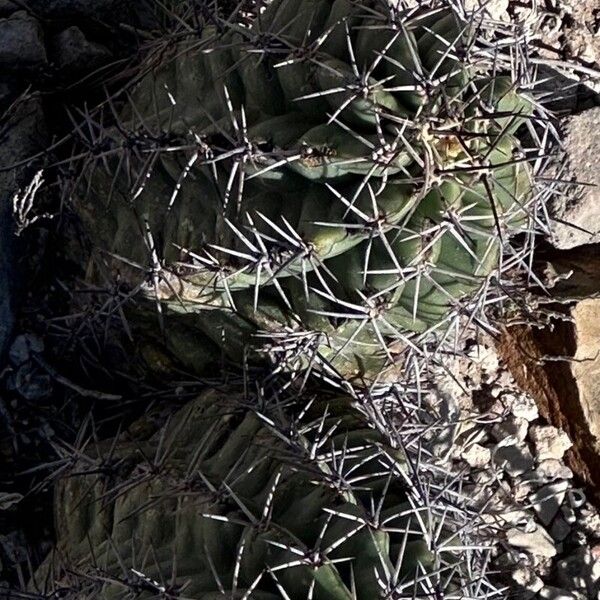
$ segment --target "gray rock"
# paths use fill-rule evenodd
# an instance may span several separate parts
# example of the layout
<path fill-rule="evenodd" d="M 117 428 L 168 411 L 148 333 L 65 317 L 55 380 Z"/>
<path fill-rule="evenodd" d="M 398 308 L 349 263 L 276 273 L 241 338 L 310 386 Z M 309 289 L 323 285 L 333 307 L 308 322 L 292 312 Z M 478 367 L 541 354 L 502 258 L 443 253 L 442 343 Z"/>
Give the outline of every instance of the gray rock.
<path fill-rule="evenodd" d="M 27 169 L 15 168 L 0 172 L 0 357 L 6 352 L 15 319 L 15 306 L 17 294 L 19 290 L 16 262 L 18 256 L 16 242 L 13 234 L 12 199 L 19 188 L 24 184 L 29 173 Z M 0 166 L 5 168 L 31 156 L 46 145 L 46 136 L 43 111 L 39 99 L 31 98 L 17 106 L 12 116 L 0 131 Z"/>
<path fill-rule="evenodd" d="M 542 528 L 538 526 L 532 531 L 523 531 L 517 528 L 512 528 L 507 531 L 507 542 L 512 546 L 526 551 L 534 556 L 541 557 L 551 558 L 555 556 L 557 552 L 554 542 L 548 533 Z"/>
<path fill-rule="evenodd" d="M 4 17 L 9 16 L 13 13 L 23 8 L 17 4 L 15 0 L 0 0 L 0 17 Z"/>
<path fill-rule="evenodd" d="M 9 78 L 5 78 L 7 79 L 0 80 L 0 114 L 15 100 L 18 95 L 19 91 L 19 87 L 17 83 Z"/>
<path fill-rule="evenodd" d="M 558 479 L 573 479 L 573 473 L 571 469 L 564 464 L 561 460 L 555 459 L 545 459 L 539 463 L 536 471 L 540 478 L 546 481 L 552 481 Z"/>
<path fill-rule="evenodd" d="M 550 532 L 554 540 L 559 543 L 564 541 L 571 532 L 571 526 L 567 523 L 563 517 L 559 515 L 554 521 L 551 525 Z"/>
<path fill-rule="evenodd" d="M 52 378 L 48 374 L 37 369 L 30 363 L 26 363 L 20 367 L 8 378 L 7 387 L 12 390 L 17 392 L 26 399 L 30 401 L 38 401 L 48 398 L 52 393 L 53 389 Z"/>
<path fill-rule="evenodd" d="M 513 444 L 510 445 L 501 443 L 496 446 L 493 458 L 495 463 L 506 471 L 511 477 L 516 477 L 530 471 L 534 465 L 534 459 L 529 449 L 526 445 L 521 443 L 519 445 Z"/>
<path fill-rule="evenodd" d="M 586 244 L 600 242 L 600 138 L 597 134 L 600 128 L 600 107 L 595 107 L 566 119 L 564 125 L 564 147 L 566 154 L 566 172 L 560 174 L 561 178 L 583 185 L 571 185 L 566 191 L 565 197 L 557 200 L 557 204 L 553 208 L 553 215 L 555 219 L 552 244 L 561 249 L 567 249 Z"/>
<path fill-rule="evenodd" d="M 16 71 L 39 67 L 47 63 L 47 58 L 42 28 L 38 21 L 24 11 L 19 11 L 4 19 L 0 19 L 0 69 Z"/>
<path fill-rule="evenodd" d="M 562 459 L 566 451 L 572 447 L 572 443 L 567 434 L 563 431 L 550 425 L 533 425 L 529 430 L 529 436 L 535 447 L 536 457 L 539 462 L 549 459 Z"/>
<path fill-rule="evenodd" d="M 514 582 L 524 589 L 534 594 L 541 590 L 544 586 L 543 582 L 536 574 L 532 568 L 524 565 L 520 565 L 512 572 L 511 576 Z"/>
<path fill-rule="evenodd" d="M 154 9 L 156 5 L 153 0 L 23 0 L 34 14 L 47 19 L 68 20 L 82 20 L 97 21 L 105 23 L 127 23 L 146 28 L 151 28 L 157 25 L 156 15 Z"/>
<path fill-rule="evenodd" d="M 586 592 L 591 596 L 600 575 L 599 570 L 600 565 L 593 556 L 589 547 L 581 547 L 576 549 L 573 553 L 556 563 L 556 576 L 558 584 L 563 588 L 572 591 L 579 591 Z"/>
<path fill-rule="evenodd" d="M 514 416 L 525 419 L 530 422 L 536 420 L 539 416 L 539 412 L 535 401 L 531 396 L 524 394 L 514 395 L 514 399 L 511 404 L 511 411 Z"/>
<path fill-rule="evenodd" d="M 545 586 L 539 593 L 540 598 L 544 600 L 577 600 L 577 597 L 573 594 L 565 590 L 551 586 Z"/>
<path fill-rule="evenodd" d="M 44 347 L 44 343 L 41 338 L 33 334 L 22 334 L 17 336 L 10 348 L 9 355 L 9 360 L 13 366 L 18 367 L 31 360 L 34 355 L 43 353 Z"/>
<path fill-rule="evenodd" d="M 101 19 L 119 8 L 122 4 L 121 0 L 26 0 L 26 4 L 33 13 L 46 18 L 63 19 L 67 18 L 72 19 L 84 18 L 93 19 Z"/>
<path fill-rule="evenodd" d="M 509 436 L 513 436 L 517 441 L 522 442 L 524 441 L 528 433 L 529 423 L 526 419 L 510 415 L 502 421 L 493 426 L 491 433 L 498 442 Z"/>
<path fill-rule="evenodd" d="M 530 501 L 534 508 L 539 519 L 544 525 L 548 526 L 552 521 L 558 512 L 565 498 L 569 483 L 566 481 L 560 481 L 558 482 L 549 484 L 542 487 L 534 494 L 530 497 Z"/>
<path fill-rule="evenodd" d="M 85 71 L 90 72 L 96 68 L 108 62 L 112 57 L 111 52 L 105 47 L 100 44 L 87 40 L 84 33 L 77 26 L 72 26 L 61 32 L 53 38 L 51 45 L 52 50 L 51 58 L 58 68 L 69 73 L 71 75 L 75 75 Z"/>
<path fill-rule="evenodd" d="M 461 456 L 470 467 L 475 468 L 482 468 L 490 464 L 491 458 L 491 453 L 490 449 L 484 447 L 479 444 L 472 444 L 469 448 L 462 451 Z"/>

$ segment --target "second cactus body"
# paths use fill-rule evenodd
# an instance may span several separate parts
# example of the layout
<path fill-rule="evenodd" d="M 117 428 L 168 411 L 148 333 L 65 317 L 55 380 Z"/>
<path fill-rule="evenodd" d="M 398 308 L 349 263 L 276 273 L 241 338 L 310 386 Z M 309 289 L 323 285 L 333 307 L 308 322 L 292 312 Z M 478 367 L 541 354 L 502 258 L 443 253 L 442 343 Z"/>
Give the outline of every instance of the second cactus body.
<path fill-rule="evenodd" d="M 384 438 L 351 410 L 346 399 L 317 400 L 300 421 L 277 419 L 275 412 L 261 416 L 244 408 L 238 395 L 209 391 L 183 408 L 149 438 L 108 440 L 89 450 L 57 486 L 56 509 L 57 546 L 35 578 L 40 585 L 52 574 L 53 580 L 72 593 L 67 598 L 153 598 L 161 596 L 205 600 L 215 598 L 347 600 L 373 600 L 394 594 L 408 598 L 428 597 L 432 584 L 427 575 L 446 563 L 433 547 L 443 528 L 432 517 L 432 507 L 416 507 L 402 478 L 407 471 L 403 452 L 393 449 Z"/>

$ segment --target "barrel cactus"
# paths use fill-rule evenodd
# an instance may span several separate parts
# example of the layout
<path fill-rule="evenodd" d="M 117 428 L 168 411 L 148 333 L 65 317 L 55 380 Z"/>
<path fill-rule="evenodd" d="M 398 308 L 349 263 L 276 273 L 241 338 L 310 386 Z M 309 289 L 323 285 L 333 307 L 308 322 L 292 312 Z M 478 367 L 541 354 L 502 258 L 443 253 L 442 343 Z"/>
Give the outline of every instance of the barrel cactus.
<path fill-rule="evenodd" d="M 495 60 L 473 53 L 478 31 L 471 21 L 449 7 L 392 9 L 387 2 L 342 0 L 275 0 L 248 25 L 217 19 L 176 38 L 149 58 L 129 96 L 108 136 L 86 156 L 83 174 L 73 198 L 97 254 L 89 275 L 107 266 L 132 288 L 141 289 L 152 302 L 138 305 L 138 323 L 148 322 L 155 302 L 166 325 L 161 335 L 171 352 L 201 372 L 220 354 L 239 362 L 261 331 L 305 365 L 313 359 L 347 378 L 377 378 L 402 350 L 420 338 L 443 331 L 473 303 L 469 302 L 497 269 L 505 239 L 527 228 L 532 194 L 532 173 L 515 132 L 533 112 L 533 101 L 519 90 L 513 73 L 499 74 Z"/>
<path fill-rule="evenodd" d="M 412 471 L 405 454 L 352 409 L 347 398 L 317 396 L 300 413 L 272 406 L 255 413 L 235 392 L 208 391 L 179 410 L 150 436 L 147 421 L 134 424 L 126 435 L 100 443 L 80 454 L 70 468 L 62 469 L 55 502 L 58 545 L 35 576 L 32 586 L 40 588 L 52 581 L 54 593 L 62 598 L 150 598 L 298 600 L 373 600 L 377 598 L 428 598 L 457 590 L 458 574 L 464 572 L 458 560 L 458 540 L 465 530 L 449 535 L 447 523 L 458 508 L 449 511 L 441 491 L 425 506 L 420 485 L 409 485 Z"/>

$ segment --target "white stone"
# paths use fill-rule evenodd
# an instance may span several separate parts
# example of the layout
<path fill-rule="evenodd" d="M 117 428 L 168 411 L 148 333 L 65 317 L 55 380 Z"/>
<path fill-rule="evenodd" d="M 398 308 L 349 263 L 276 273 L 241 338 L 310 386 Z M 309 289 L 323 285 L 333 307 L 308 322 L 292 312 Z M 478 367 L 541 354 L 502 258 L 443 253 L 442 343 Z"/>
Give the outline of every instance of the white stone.
<path fill-rule="evenodd" d="M 517 528 L 510 528 L 506 534 L 508 543 L 514 547 L 522 549 L 536 556 L 551 558 L 555 556 L 557 552 L 554 542 L 548 533 L 542 527 L 537 526 L 535 530 L 530 532 L 525 532 Z"/>
<path fill-rule="evenodd" d="M 472 444 L 466 449 L 462 451 L 461 456 L 470 467 L 475 468 L 483 468 L 491 463 L 491 450 L 482 446 L 479 444 Z"/>
<path fill-rule="evenodd" d="M 478 344 L 470 348 L 467 354 L 480 369 L 486 374 L 494 374 L 498 371 L 499 365 L 499 358 L 494 348 L 482 344 Z"/>
<path fill-rule="evenodd" d="M 541 477 L 549 481 L 560 479 L 573 479 L 573 471 L 565 465 L 560 459 L 546 459 L 546 460 L 540 461 L 536 471 Z"/>
<path fill-rule="evenodd" d="M 572 447 L 572 443 L 567 434 L 563 431 L 550 425 L 533 425 L 529 430 L 529 436 L 535 447 L 535 453 L 538 461 L 542 461 L 548 459 L 562 459 L 566 451 Z"/>
<path fill-rule="evenodd" d="M 536 593 L 544 587 L 544 583 L 535 573 L 532 569 L 525 566 L 518 566 L 513 572 L 511 576 L 514 581 L 520 586 L 531 592 Z"/>
<path fill-rule="evenodd" d="M 534 399 L 528 395 L 524 394 L 519 395 L 514 397 L 514 399 L 511 403 L 511 411 L 514 416 L 522 418 L 530 422 L 539 418 L 539 413 L 537 405 Z"/>

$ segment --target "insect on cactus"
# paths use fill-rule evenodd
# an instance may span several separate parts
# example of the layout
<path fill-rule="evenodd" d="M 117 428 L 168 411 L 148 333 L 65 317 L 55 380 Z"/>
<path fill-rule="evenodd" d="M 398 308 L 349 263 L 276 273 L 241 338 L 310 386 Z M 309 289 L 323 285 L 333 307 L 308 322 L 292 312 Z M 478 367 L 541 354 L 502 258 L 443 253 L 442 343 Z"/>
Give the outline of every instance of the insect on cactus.
<path fill-rule="evenodd" d="M 534 102 L 519 90 L 514 72 L 501 73 L 495 57 L 477 52 L 479 31 L 475 22 L 442 1 L 437 8 L 390 8 L 387 2 L 342 0 L 275 0 L 248 25 L 217 19 L 196 31 L 189 28 L 156 60 L 157 52 L 118 113 L 118 124 L 108 132 L 102 160 L 92 153 L 83 168 L 84 179 L 73 199 L 104 266 L 114 267 L 131 286 L 140 285 L 158 305 L 167 322 L 185 323 L 180 340 L 169 325 L 162 331 L 172 352 L 182 357 L 192 345 L 205 348 L 194 357 L 194 369 L 203 370 L 219 349 L 236 361 L 260 331 L 289 345 L 306 335 L 316 342 L 315 357 L 345 377 L 377 378 L 400 350 L 445 329 L 472 306 L 471 300 L 497 270 L 505 240 L 527 228 L 533 195 L 531 167 L 515 133 L 533 112 Z"/>
<path fill-rule="evenodd" d="M 56 493 L 57 546 L 34 578 L 33 588 L 53 581 L 62 598 L 140 598 L 302 600 L 372 600 L 376 598 L 451 598 L 462 586 L 496 597 L 482 580 L 476 582 L 477 566 L 460 559 L 458 538 L 468 538 L 468 527 L 456 518 L 461 509 L 455 501 L 452 511 L 444 498 L 447 482 L 440 487 L 416 478 L 402 446 L 394 446 L 351 406 L 348 398 L 320 396 L 303 405 L 294 400 L 295 409 L 267 404 L 257 413 L 237 393 L 209 391 L 179 410 L 150 437 L 121 436 L 86 449 L 62 474 Z M 409 436 L 414 447 L 415 428 Z M 145 430 L 134 425 L 129 432 Z"/>

